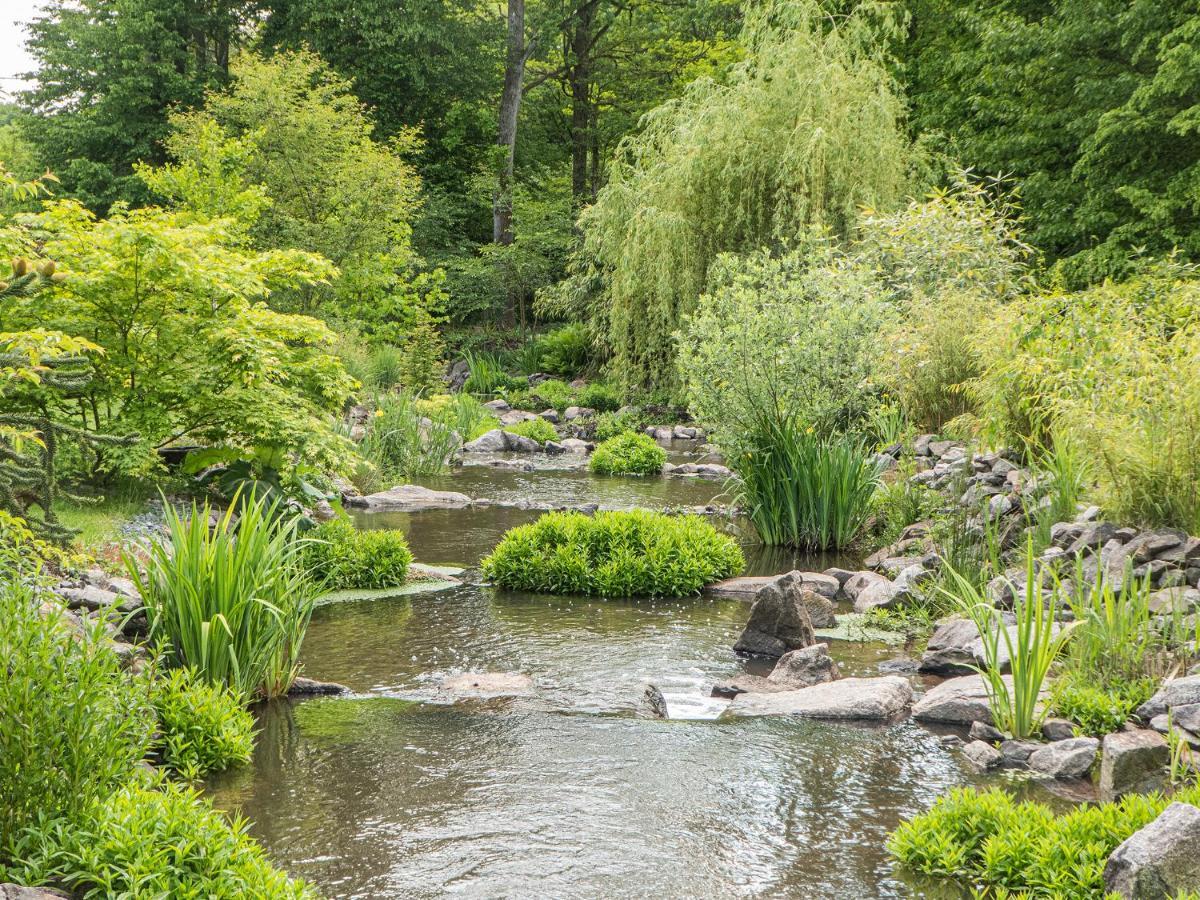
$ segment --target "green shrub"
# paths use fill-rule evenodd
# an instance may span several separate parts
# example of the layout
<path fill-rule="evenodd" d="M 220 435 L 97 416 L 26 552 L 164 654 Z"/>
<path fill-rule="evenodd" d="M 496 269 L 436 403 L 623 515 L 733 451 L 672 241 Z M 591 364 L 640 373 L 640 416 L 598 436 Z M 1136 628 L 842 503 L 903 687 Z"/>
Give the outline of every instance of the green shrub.
<path fill-rule="evenodd" d="M 1076 724 L 1081 734 L 1099 737 L 1119 730 L 1131 718 L 1138 707 L 1152 696 L 1158 683 L 1154 678 L 1143 678 L 1128 683 L 1107 685 L 1093 681 L 1088 677 L 1073 673 L 1065 676 L 1055 685 L 1054 708 L 1056 714 Z"/>
<path fill-rule="evenodd" d="M 603 382 L 593 382 L 584 386 L 576 395 L 576 405 L 587 408 L 595 409 L 599 413 L 616 411 L 621 405 L 621 394 L 612 386 Z"/>
<path fill-rule="evenodd" d="M 666 461 L 666 453 L 653 439 L 646 435 L 627 432 L 602 442 L 597 446 L 589 461 L 589 466 L 593 472 L 610 475 L 648 475 L 660 473 Z"/>
<path fill-rule="evenodd" d="M 600 412 L 595 421 L 595 441 L 602 442 L 627 432 L 642 433 L 646 425 L 650 424 L 645 413 L 640 410 L 636 409 L 622 413 L 612 412 Z"/>
<path fill-rule="evenodd" d="M 567 383 L 556 379 L 549 379 L 538 384 L 531 389 L 532 394 L 531 399 L 534 407 L 540 407 L 539 411 L 549 408 L 554 408 L 560 412 L 570 405 L 574 405 L 574 391 Z"/>
<path fill-rule="evenodd" d="M 99 900 L 114 897 L 163 898 L 255 898 L 259 900 L 307 900 L 316 896 L 302 881 L 292 879 L 271 864 L 262 848 L 247 834 L 247 823 L 239 818 L 231 822 L 190 787 L 165 783 L 154 789 L 129 784 L 94 802 L 85 816 L 73 822 L 58 821 L 25 837 L 20 866 L 11 868 L 6 876 L 39 885 L 51 881 L 68 887 L 80 900 Z"/>
<path fill-rule="evenodd" d="M 508 426 L 504 429 L 510 433 L 530 438 L 540 443 L 558 440 L 558 433 L 554 426 L 546 420 L 541 418 L 534 418 L 523 421 L 512 426 Z"/>
<path fill-rule="evenodd" d="M 320 525 L 306 536 L 312 540 L 304 546 L 303 564 L 308 572 L 330 590 L 361 589 L 379 589 L 399 586 L 406 580 L 412 556 L 403 533 L 397 530 L 383 529 L 359 530 L 346 518 L 336 518 Z"/>
<path fill-rule="evenodd" d="M 862 530 L 870 513 L 873 495 L 879 482 L 880 471 L 863 444 L 851 438 L 824 438 L 790 420 L 762 416 L 754 429 L 739 442 L 737 451 L 730 458 L 730 466 L 741 478 L 736 500 L 746 511 L 764 543 L 811 549 L 834 549 L 848 546 Z"/>
<path fill-rule="evenodd" d="M 186 668 L 171 670 L 152 682 L 150 696 L 158 721 L 154 749 L 161 764 L 186 780 L 195 780 L 207 774 L 224 770 L 234 765 L 249 762 L 253 753 L 255 725 L 254 719 L 239 697 L 224 687 L 204 682 Z"/>
<path fill-rule="evenodd" d="M 1034 802 L 1018 803 L 1001 791 L 978 792 L 967 788 L 942 796 L 929 811 L 901 825 L 888 840 L 889 851 L 906 867 L 926 875 L 947 876 L 989 888 L 1031 892 L 1035 896 L 1082 898 L 1104 898 L 1103 870 L 1109 856 L 1120 843 L 1154 819 L 1170 801 L 1158 795 L 1129 795 L 1118 802 L 1082 806 L 1057 818 L 1048 807 Z M 1174 795 L 1170 800 L 1194 803 L 1200 799 L 1200 789 L 1190 788 Z"/>
<path fill-rule="evenodd" d="M 251 498 L 246 503 L 232 505 L 210 528 L 211 507 L 207 504 L 185 517 L 166 504 L 167 539 L 144 544 L 145 570 L 135 554 L 125 553 L 126 567 L 146 604 L 152 638 L 171 666 L 191 668 L 206 681 L 230 687 L 243 699 L 280 696 L 288 690 L 297 672 L 297 659 L 314 603 L 314 588 L 303 569 L 301 554 L 305 545 L 296 535 L 297 520 L 279 514 L 279 506 Z"/>
<path fill-rule="evenodd" d="M 716 531 L 711 524 L 693 516 L 674 517 L 642 510 L 624 512 L 600 512 L 591 517 L 578 513 L 547 513 L 536 522 L 510 530 L 482 564 L 484 576 L 503 588 L 548 593 L 612 596 L 682 596 L 695 593 L 705 584 L 740 573 L 746 563 L 735 540 Z"/>
<path fill-rule="evenodd" d="M 40 598 L 17 570 L 0 558 L 0 655 L 6 672 L 0 680 L 0 836 L 0 861 L 12 855 L 10 843 L 20 830 L 42 820 L 61 818 L 75 822 L 84 810 L 129 777 L 150 746 L 155 720 L 147 699 L 148 677 L 124 673 L 99 624 L 87 625 L 79 638 L 72 633 L 64 616 L 39 610 Z"/>
<path fill-rule="evenodd" d="M 546 373 L 564 376 L 575 376 L 586 367 L 591 353 L 591 347 L 585 325 L 573 322 L 539 337 L 536 342 L 540 352 L 540 369 Z"/>

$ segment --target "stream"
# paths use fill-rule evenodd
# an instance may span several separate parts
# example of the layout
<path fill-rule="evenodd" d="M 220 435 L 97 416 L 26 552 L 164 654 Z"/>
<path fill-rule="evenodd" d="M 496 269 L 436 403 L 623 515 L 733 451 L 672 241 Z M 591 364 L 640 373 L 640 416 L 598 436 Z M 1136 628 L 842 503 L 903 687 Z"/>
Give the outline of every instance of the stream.
<path fill-rule="evenodd" d="M 484 898 L 949 897 L 946 888 L 910 883 L 894 872 L 884 846 L 888 832 L 948 789 L 976 781 L 935 733 L 910 721 L 888 726 L 776 719 L 716 721 L 724 702 L 707 697 L 713 682 L 754 668 L 730 650 L 749 613 L 746 602 L 702 597 L 670 601 L 613 601 L 500 592 L 475 584 L 474 567 L 508 528 L 537 518 L 535 511 L 495 508 L 358 515 L 360 528 L 401 528 L 421 563 L 468 567 L 463 586 L 395 598 L 331 603 L 316 609 L 302 655 L 305 674 L 352 687 L 355 696 L 275 702 L 259 710 L 261 732 L 253 764 L 210 780 L 206 789 L 219 807 L 242 812 L 274 860 L 331 898 L 422 898 L 449 895 Z M 579 469 L 510 470 L 475 464 L 419 483 L 481 497 L 624 506 L 706 505 L 724 492 L 719 483 L 680 478 L 599 478 Z M 524 672 L 537 686 L 529 698 L 451 704 L 435 692 L 441 677 L 465 671 Z M 795 567 L 820 570 L 835 561 L 766 551 L 753 544 L 745 525 L 715 520 L 745 541 L 750 574 L 774 574 Z M 874 675 L 900 648 L 836 641 L 831 650 L 845 675 Z M 648 682 L 663 690 L 671 719 L 645 718 L 641 696 Z"/>

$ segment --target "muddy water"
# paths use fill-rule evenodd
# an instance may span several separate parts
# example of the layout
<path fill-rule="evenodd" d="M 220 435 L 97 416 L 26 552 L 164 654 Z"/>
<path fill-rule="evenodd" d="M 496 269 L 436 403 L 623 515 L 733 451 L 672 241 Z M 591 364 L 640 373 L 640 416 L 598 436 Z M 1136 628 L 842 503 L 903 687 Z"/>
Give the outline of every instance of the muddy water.
<path fill-rule="evenodd" d="M 354 697 L 275 704 L 261 712 L 263 730 L 253 766 L 224 775 L 208 787 L 219 806 L 242 809 L 275 860 L 331 897 L 698 898 L 741 897 L 849 898 L 947 896 L 901 880 L 892 870 L 883 847 L 888 831 L 947 789 L 971 780 L 934 734 L 910 722 L 880 727 L 782 720 L 716 721 L 721 703 L 707 699 L 710 684 L 744 669 L 730 648 L 747 615 L 744 603 L 701 598 L 664 602 L 605 601 L 499 593 L 476 584 L 397 599 L 333 604 L 317 609 L 302 659 L 309 676 L 344 682 L 359 693 Z M 527 500 L 559 495 L 574 503 L 694 505 L 721 486 L 697 481 L 602 480 L 580 473 L 528 473 L 466 468 L 440 484 L 480 497 L 523 491 Z M 536 515 L 506 508 L 363 517 L 362 527 L 402 527 L 422 562 L 473 565 L 506 529 Z M 465 671 L 520 671 L 534 676 L 535 688 L 526 699 L 454 705 L 438 701 L 435 687 L 443 675 Z M 846 674 L 872 674 L 895 649 L 845 644 L 833 648 Z M 639 702 L 648 681 L 664 690 L 672 720 L 642 718 Z M 755 565 L 766 571 L 784 571 L 793 561 L 761 557 Z"/>

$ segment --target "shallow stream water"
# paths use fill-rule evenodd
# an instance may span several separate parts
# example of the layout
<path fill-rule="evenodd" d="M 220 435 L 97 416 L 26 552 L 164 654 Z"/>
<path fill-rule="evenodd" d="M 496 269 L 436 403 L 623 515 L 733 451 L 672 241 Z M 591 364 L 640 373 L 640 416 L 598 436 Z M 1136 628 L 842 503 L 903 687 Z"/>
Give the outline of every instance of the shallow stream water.
<path fill-rule="evenodd" d="M 712 682 L 749 669 L 730 649 L 748 614 L 745 602 L 702 597 L 675 601 L 608 601 L 502 593 L 468 582 L 452 589 L 392 599 L 334 603 L 317 609 L 302 653 L 306 675 L 351 686 L 354 697 L 274 703 L 260 711 L 262 732 L 253 765 L 217 778 L 207 786 L 218 805 L 243 812 L 275 861 L 332 897 L 421 898 L 448 895 L 485 898 L 958 897 L 893 873 L 883 845 L 900 820 L 927 808 L 942 791 L 972 781 L 934 733 L 910 722 L 880 726 L 772 719 L 716 721 L 723 704 L 707 698 Z M 599 479 L 582 472 L 518 472 L 476 466 L 424 483 L 477 496 L 623 506 L 698 505 L 721 493 L 720 484 L 680 479 Z M 360 527 L 402 528 L 421 563 L 474 566 L 507 529 L 538 514 L 509 508 L 360 515 Z M 536 690 L 526 699 L 451 704 L 437 699 L 440 678 L 464 671 L 522 672 L 533 676 Z M 878 675 L 878 662 L 897 656 L 896 648 L 838 642 L 832 649 L 845 674 Z M 749 556 L 752 572 L 782 572 L 797 564 L 821 569 L 830 562 L 763 554 Z M 640 705 L 647 682 L 664 691 L 671 719 L 646 718 Z"/>

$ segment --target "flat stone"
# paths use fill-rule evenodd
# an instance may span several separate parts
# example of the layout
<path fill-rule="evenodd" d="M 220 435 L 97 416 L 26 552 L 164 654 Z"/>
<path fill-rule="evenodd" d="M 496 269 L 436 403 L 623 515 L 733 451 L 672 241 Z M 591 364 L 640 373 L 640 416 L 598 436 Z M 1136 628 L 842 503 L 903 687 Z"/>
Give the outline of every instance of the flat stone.
<path fill-rule="evenodd" d="M 810 646 L 816 642 L 812 623 L 803 599 L 802 573 L 794 571 L 773 580 L 759 590 L 751 607 L 749 621 L 734 647 L 734 651 L 767 656 L 783 656 L 787 651 Z"/>
<path fill-rule="evenodd" d="M 415 511 L 427 509 L 454 509 L 468 507 L 472 502 L 471 498 L 464 494 L 450 491 L 436 491 L 421 486 L 409 484 L 395 487 L 385 491 L 365 496 L 351 498 L 346 501 L 346 505 L 365 509 L 370 512 L 407 511 Z"/>
<path fill-rule="evenodd" d="M 287 693 L 288 696 L 326 696 L 346 694 L 351 693 L 351 689 L 339 683 L 320 681 L 301 676 L 297 676 Z"/>
<path fill-rule="evenodd" d="M 525 421 L 538 418 L 538 416 L 530 412 L 519 410 L 512 410 L 504 412 L 500 415 L 499 420 L 502 426 L 513 426 Z"/>
<path fill-rule="evenodd" d="M 1120 731 L 1103 738 L 1099 786 L 1101 799 L 1106 801 L 1118 799 L 1128 793 L 1146 793 L 1159 790 L 1163 787 L 1170 758 L 1169 746 L 1163 736 L 1152 730 Z"/>
<path fill-rule="evenodd" d="M 966 725 L 978 721 L 991 724 L 993 721 L 983 678 L 980 674 L 951 678 L 929 689 L 913 707 L 913 717 L 919 721 Z M 1004 679 L 1011 691 L 1012 687 L 1011 676 L 1005 674 Z"/>
<path fill-rule="evenodd" d="M 708 585 L 703 589 L 709 595 L 753 601 L 760 590 L 780 576 L 739 576 L 722 580 Z"/>
<path fill-rule="evenodd" d="M 768 694 L 742 694 L 734 698 L 725 715 L 736 717 L 779 715 L 826 719 L 851 719 L 872 720 L 889 719 L 904 712 L 912 701 L 912 689 L 908 680 L 899 676 L 884 676 L 875 678 L 846 678 L 797 690 Z"/>
<path fill-rule="evenodd" d="M 836 680 L 840 675 L 837 665 L 829 653 L 828 644 L 819 643 L 811 646 L 791 651 L 783 655 L 767 678 L 772 683 L 794 690 Z"/>
<path fill-rule="evenodd" d="M 69 608 L 75 610 L 81 609 L 93 612 L 115 608 L 122 612 L 129 613 L 141 608 L 142 604 L 111 590 L 106 590 L 89 584 L 82 587 L 60 587 L 55 591 L 66 603 Z"/>
<path fill-rule="evenodd" d="M 1090 737 L 1077 737 L 1067 740 L 1048 744 L 1030 755 L 1028 762 L 1030 770 L 1040 775 L 1057 779 L 1072 779 L 1085 777 L 1094 765 L 1100 741 Z"/>
<path fill-rule="evenodd" d="M 1137 714 L 1143 721 L 1148 721 L 1174 707 L 1200 704 L 1200 675 L 1177 678 L 1166 681 L 1152 697 L 1137 709 Z"/>
<path fill-rule="evenodd" d="M 990 744 L 981 740 L 974 740 L 962 747 L 962 754 L 964 759 L 973 770 L 980 772 L 986 772 L 999 768 L 1003 760 L 1000 751 Z"/>
<path fill-rule="evenodd" d="M 443 679 L 440 686 L 441 692 L 453 695 L 455 699 L 488 699 L 525 696 L 533 692 L 534 681 L 530 676 L 519 673 L 464 673 L 459 675 L 449 676 Z"/>
<path fill-rule="evenodd" d="M 1200 890 L 1200 809 L 1189 804 L 1175 802 L 1169 805 L 1156 819 L 1133 834 L 1113 851 L 1103 871 L 1106 890 L 1128 900 L 1158 900 Z"/>

